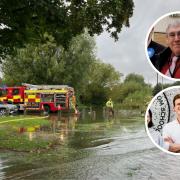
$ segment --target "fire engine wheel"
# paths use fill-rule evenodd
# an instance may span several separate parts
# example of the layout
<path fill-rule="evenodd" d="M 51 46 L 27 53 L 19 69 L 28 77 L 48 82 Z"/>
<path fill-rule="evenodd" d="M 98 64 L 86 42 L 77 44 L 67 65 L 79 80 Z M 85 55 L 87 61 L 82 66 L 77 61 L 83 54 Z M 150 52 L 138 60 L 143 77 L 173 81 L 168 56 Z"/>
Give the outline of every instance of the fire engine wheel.
<path fill-rule="evenodd" d="M 6 109 L 0 109 L 0 116 L 2 116 L 6 115 L 7 112 Z"/>
<path fill-rule="evenodd" d="M 48 105 L 44 105 L 44 111 L 47 113 L 51 112 L 50 111 L 50 107 Z"/>

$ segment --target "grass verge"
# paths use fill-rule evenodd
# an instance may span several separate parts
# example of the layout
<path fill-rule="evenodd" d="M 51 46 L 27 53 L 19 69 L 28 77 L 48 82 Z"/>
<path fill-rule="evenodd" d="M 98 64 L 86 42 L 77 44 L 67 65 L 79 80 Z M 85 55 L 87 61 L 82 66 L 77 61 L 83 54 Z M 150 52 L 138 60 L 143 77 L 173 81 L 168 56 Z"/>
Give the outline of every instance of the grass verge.
<path fill-rule="evenodd" d="M 25 152 L 39 152 L 44 151 L 54 146 L 57 142 L 55 137 L 51 136 L 51 138 L 45 138 L 42 136 L 40 136 L 33 138 L 34 134 L 39 133 L 41 127 L 45 127 L 50 126 L 50 122 L 45 118 L 40 117 L 24 116 L 19 116 L 17 117 L 6 117 L 0 118 L 0 149 L 3 150 L 9 150 Z M 21 132 L 23 128 L 24 132 Z"/>

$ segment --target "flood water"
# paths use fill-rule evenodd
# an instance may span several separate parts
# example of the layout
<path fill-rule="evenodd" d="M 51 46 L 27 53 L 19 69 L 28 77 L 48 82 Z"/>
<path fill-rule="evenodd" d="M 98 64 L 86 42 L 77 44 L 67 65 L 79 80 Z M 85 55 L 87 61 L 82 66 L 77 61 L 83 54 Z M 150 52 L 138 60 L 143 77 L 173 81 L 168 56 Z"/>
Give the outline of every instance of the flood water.
<path fill-rule="evenodd" d="M 139 116 L 139 117 L 129 113 L 125 116 L 119 115 L 113 118 L 109 118 L 105 117 L 101 114 L 94 114 L 86 113 L 79 117 L 75 116 L 63 116 L 59 119 L 55 113 L 48 118 L 52 122 L 51 127 L 42 129 L 42 132 L 36 132 L 41 133 L 48 137 L 52 135 L 58 137 L 60 144 L 56 147 L 48 152 L 38 154 L 31 154 L 23 152 L 0 151 L 0 179 L 7 179 L 20 180 L 24 179 L 31 180 L 55 180 L 63 179 L 74 180 L 103 180 L 146 179 L 148 180 L 153 179 L 162 180 L 171 179 L 175 180 L 180 178 L 180 157 L 167 154 L 161 151 L 154 146 L 146 134 L 144 126 L 144 118 Z M 34 138 L 39 135 L 34 132 L 33 137 Z"/>

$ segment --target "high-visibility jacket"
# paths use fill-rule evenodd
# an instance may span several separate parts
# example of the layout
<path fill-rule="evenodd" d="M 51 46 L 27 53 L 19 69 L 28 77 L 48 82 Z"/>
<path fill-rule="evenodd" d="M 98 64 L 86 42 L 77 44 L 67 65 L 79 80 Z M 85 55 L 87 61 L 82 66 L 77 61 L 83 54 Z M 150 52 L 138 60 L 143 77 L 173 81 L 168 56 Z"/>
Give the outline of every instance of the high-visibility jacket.
<path fill-rule="evenodd" d="M 106 102 L 106 107 L 113 108 L 113 102 L 110 100 Z"/>

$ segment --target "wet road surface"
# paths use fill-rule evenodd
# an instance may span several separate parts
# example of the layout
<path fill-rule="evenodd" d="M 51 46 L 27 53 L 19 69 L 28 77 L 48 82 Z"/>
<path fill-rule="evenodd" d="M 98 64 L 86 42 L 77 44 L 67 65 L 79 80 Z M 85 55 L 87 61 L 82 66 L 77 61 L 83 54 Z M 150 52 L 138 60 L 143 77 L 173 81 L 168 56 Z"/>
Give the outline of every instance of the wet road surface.
<path fill-rule="evenodd" d="M 52 134 L 59 137 L 60 145 L 46 153 L 34 154 L 11 152 L 0 152 L 0 179 L 8 179 L 19 180 L 26 179 L 49 180 L 64 179 L 91 180 L 142 179 L 165 179 L 179 179 L 180 175 L 180 167 L 179 165 L 180 157 L 169 155 L 161 151 L 154 146 L 146 134 L 144 126 L 144 119 L 141 117 L 119 117 L 107 119 L 102 117 L 93 118 L 89 116 L 78 118 L 76 116 L 70 117 L 62 117 L 60 121 L 58 121 L 56 116 L 51 116 L 50 119 L 52 122 L 50 132 L 40 132 L 49 136 Z M 37 138 L 35 134 L 33 138 Z"/>

